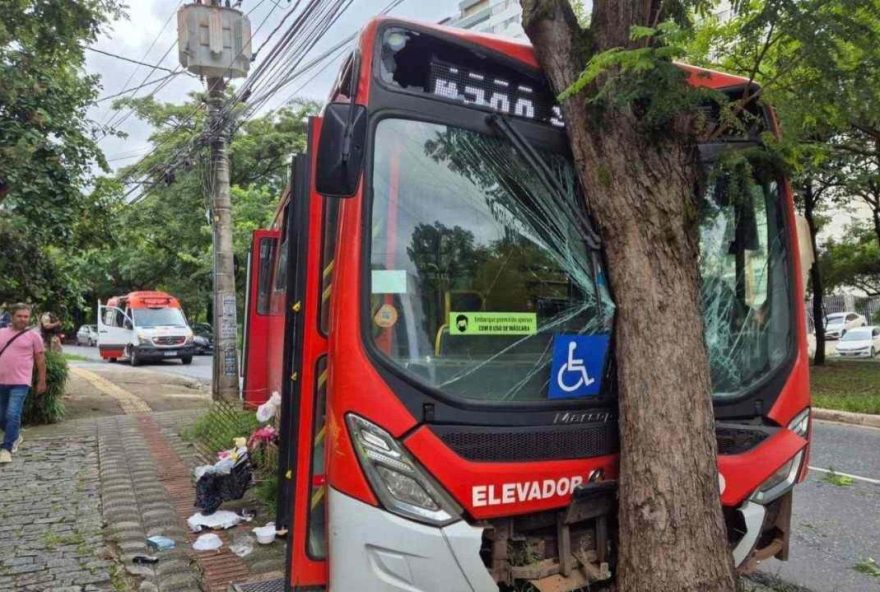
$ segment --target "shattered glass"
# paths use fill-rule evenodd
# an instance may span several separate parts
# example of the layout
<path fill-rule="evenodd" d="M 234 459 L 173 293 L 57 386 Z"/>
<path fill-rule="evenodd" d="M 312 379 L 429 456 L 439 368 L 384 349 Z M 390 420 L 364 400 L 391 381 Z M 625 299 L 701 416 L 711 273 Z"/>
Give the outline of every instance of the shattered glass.
<path fill-rule="evenodd" d="M 373 341 L 377 349 L 416 378 L 450 394 L 480 400 L 521 401 L 546 399 L 555 334 L 608 334 L 613 321 L 614 309 L 599 262 L 584 245 L 585 211 L 576 176 L 568 158 L 541 148 L 539 152 L 564 190 L 558 195 L 548 190 L 508 142 L 494 137 L 447 126 L 404 120 L 382 120 L 376 132 L 373 188 L 371 270 L 407 278 L 393 285 L 374 280 L 372 288 Z M 534 329 L 516 334 L 458 334 L 449 327 L 450 313 L 504 313 L 535 318 Z M 600 271 L 594 282 L 593 269 Z"/>
<path fill-rule="evenodd" d="M 450 126 L 388 118 L 378 124 L 374 146 L 371 251 L 371 335 L 375 349 L 415 379 L 453 396 L 486 401 L 535 401 L 547 399 L 554 335 L 598 335 L 610 333 L 615 312 L 601 265 L 585 245 L 587 223 L 583 198 L 569 158 L 547 149 L 536 148 L 563 190 L 551 192 L 507 140 Z M 783 211 L 776 181 L 718 175 L 711 182 L 702 202 L 700 225 L 702 293 L 705 336 L 716 398 L 734 397 L 756 384 L 786 359 L 791 346 L 791 280 L 787 261 Z M 533 329 L 514 334 L 464 334 L 455 331 L 456 314 L 479 312 L 533 316 Z"/>
<path fill-rule="evenodd" d="M 759 381 L 787 358 L 791 339 L 791 301 L 789 267 L 786 261 L 783 215 L 776 181 L 759 182 L 751 178 L 733 179 L 727 174 L 716 178 L 710 183 L 702 204 L 700 272 L 702 279 L 702 296 L 705 335 L 715 396 L 719 398 L 735 397 Z"/>

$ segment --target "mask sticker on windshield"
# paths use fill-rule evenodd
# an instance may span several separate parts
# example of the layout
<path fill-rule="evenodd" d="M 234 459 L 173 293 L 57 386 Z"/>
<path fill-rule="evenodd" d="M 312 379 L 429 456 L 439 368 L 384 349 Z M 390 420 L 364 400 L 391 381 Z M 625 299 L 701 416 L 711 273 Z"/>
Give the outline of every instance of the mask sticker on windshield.
<path fill-rule="evenodd" d="M 371 292 L 374 294 L 403 294 L 407 292 L 407 274 L 406 270 L 372 270 L 371 275 Z"/>
<path fill-rule="evenodd" d="M 609 343 L 609 335 L 569 335 L 562 334 L 554 336 L 552 363 L 548 394 L 548 399 L 564 399 L 594 396 L 600 393 Z"/>
<path fill-rule="evenodd" d="M 389 328 L 395 325 L 398 319 L 398 311 L 392 304 L 385 303 L 378 309 L 373 318 L 375 325 L 381 328 Z"/>
<path fill-rule="evenodd" d="M 537 320 L 536 313 L 508 312 L 453 312 L 449 312 L 449 329 L 450 335 L 532 335 L 537 333 Z"/>

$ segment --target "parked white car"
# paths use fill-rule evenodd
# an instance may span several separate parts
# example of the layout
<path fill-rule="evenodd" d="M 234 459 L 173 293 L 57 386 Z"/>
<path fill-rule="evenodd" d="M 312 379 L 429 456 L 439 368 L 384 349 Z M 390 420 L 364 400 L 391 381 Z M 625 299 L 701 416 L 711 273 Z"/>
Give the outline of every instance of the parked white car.
<path fill-rule="evenodd" d="M 880 353 L 880 327 L 874 326 L 866 326 L 848 330 L 837 345 L 837 352 L 842 357 L 863 357 L 872 358 Z"/>
<path fill-rule="evenodd" d="M 865 317 L 855 312 L 843 312 L 828 314 L 826 318 L 825 335 L 826 339 L 840 339 L 850 330 L 859 327 L 867 326 L 867 321 Z"/>
<path fill-rule="evenodd" d="M 76 335 L 76 339 L 77 345 L 84 345 L 93 346 L 97 344 L 98 334 L 97 325 L 82 325 L 79 329 Z"/>

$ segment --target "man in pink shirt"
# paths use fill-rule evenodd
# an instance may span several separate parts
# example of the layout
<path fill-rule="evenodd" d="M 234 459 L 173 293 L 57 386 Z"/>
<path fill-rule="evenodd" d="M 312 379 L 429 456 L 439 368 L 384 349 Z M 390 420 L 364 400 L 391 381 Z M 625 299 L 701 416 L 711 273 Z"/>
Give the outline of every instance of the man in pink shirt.
<path fill-rule="evenodd" d="M 35 391 L 39 395 L 46 391 L 46 368 L 43 342 L 38 332 L 28 329 L 31 314 L 30 307 L 24 304 L 16 304 L 10 307 L 12 322 L 9 327 L 0 329 L 0 426 L 4 431 L 4 437 L 0 452 L 0 463 L 9 463 L 12 459 L 12 453 L 16 452 L 22 440 L 20 433 L 21 418 L 25 401 L 30 389 L 35 363 L 38 371 L 38 381 Z"/>

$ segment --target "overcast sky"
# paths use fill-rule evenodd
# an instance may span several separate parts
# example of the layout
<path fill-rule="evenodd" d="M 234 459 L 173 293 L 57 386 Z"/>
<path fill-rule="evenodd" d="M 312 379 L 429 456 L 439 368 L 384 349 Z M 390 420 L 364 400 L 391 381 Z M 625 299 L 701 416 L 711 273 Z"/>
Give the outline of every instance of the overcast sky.
<path fill-rule="evenodd" d="M 183 2 L 179 0 L 129 0 L 128 17 L 115 22 L 94 46 L 98 49 L 173 70 L 178 66 L 176 16 L 177 9 Z M 150 68 L 133 64 L 93 52 L 86 52 L 87 72 L 101 76 L 102 98 L 142 84 L 150 72 Z M 149 137 L 150 127 L 130 115 L 118 128 L 129 135 L 126 139 L 106 137 L 100 143 L 112 167 L 116 168 L 134 163 L 150 149 Z M 347 11 L 309 54 L 315 56 L 361 28 L 368 19 L 382 10 L 390 0 L 355 0 Z M 289 0 L 243 0 L 241 9 L 249 14 L 253 35 L 252 49 L 256 50 L 287 13 L 296 3 Z M 392 15 L 435 21 L 457 13 L 458 0 L 405 0 Z M 181 102 L 186 100 L 187 94 L 202 87 L 202 83 L 194 77 L 179 74 L 156 94 L 158 101 Z M 301 96 L 322 100 L 326 98 L 339 66 L 338 60 L 327 68 L 303 90 Z M 112 99 L 99 103 L 90 109 L 89 118 L 104 125 L 113 118 L 122 119 L 111 110 Z M 159 85 L 152 85 L 135 92 L 134 96 L 144 96 Z M 155 70 L 149 80 L 159 79 L 169 73 Z M 289 97 L 294 85 L 279 97 L 279 101 Z M 274 37 L 268 48 L 282 35 L 283 27 Z"/>

